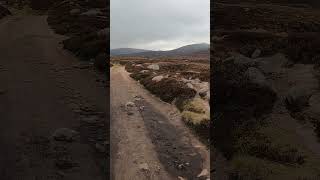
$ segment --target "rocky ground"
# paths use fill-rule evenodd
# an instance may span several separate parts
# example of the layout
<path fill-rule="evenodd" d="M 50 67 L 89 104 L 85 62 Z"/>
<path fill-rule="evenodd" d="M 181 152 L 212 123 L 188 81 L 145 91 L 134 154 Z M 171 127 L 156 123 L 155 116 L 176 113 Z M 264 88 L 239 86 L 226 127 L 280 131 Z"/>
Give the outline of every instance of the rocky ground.
<path fill-rule="evenodd" d="M 320 118 L 319 113 L 319 45 L 320 41 L 318 32 L 320 27 L 319 10 L 311 6 L 315 1 L 294 2 L 295 4 L 282 1 L 263 2 L 259 1 L 222 1 L 216 1 L 213 11 L 215 26 L 212 38 L 214 42 L 212 48 L 212 68 L 213 94 L 214 121 L 212 133 L 214 150 L 217 154 L 212 165 L 216 164 L 214 176 L 218 179 L 319 179 L 319 150 L 320 144 L 318 140 Z"/>
<path fill-rule="evenodd" d="M 132 78 L 138 81 L 148 90 L 165 102 L 175 104 L 182 114 L 182 119 L 195 130 L 195 131 L 207 144 L 209 139 L 210 115 L 210 107 L 209 103 L 210 99 L 209 81 L 210 77 L 210 72 L 209 61 L 206 59 L 199 59 L 195 60 L 190 57 L 182 59 L 168 58 L 161 58 L 155 59 L 132 57 L 112 57 L 111 62 L 115 66 L 123 65 L 130 74 Z"/>
<path fill-rule="evenodd" d="M 78 57 L 82 60 L 88 62 L 93 62 L 95 66 L 98 70 L 106 72 L 107 68 L 107 60 L 109 48 L 109 26 L 108 28 L 109 21 L 108 14 L 109 10 L 107 4 L 104 0 L 91 0 L 87 1 L 81 0 L 69 0 L 67 1 L 56 2 L 49 10 L 48 22 L 50 26 L 54 29 L 56 33 L 66 35 L 70 37 L 62 42 L 64 46 L 64 48 L 74 53 Z"/>

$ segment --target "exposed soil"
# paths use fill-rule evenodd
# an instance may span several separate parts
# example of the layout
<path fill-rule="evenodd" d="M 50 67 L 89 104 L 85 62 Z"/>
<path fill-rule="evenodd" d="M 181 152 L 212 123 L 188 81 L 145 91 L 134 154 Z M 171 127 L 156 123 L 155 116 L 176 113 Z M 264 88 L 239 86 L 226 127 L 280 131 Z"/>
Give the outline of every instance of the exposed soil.
<path fill-rule="evenodd" d="M 86 64 L 82 64 L 74 57 L 62 49 L 60 43 L 65 37 L 56 35 L 48 26 L 46 16 L 21 15 L 15 15 L 0 20 L 0 54 L 1 58 L 0 71 L 1 91 L 0 96 L 1 142 L 1 159 L 0 163 L 1 179 L 6 180 L 25 179 L 45 179 L 92 180 L 105 179 L 109 169 L 108 162 L 109 155 L 107 151 L 108 145 L 107 138 L 108 122 L 108 94 L 104 77 Z M 55 131 L 61 128 L 68 128 L 78 132 L 78 136 L 72 142 L 66 141 L 57 141 L 52 137 Z"/>
<path fill-rule="evenodd" d="M 119 179 L 123 180 L 128 179 L 178 179 L 179 176 L 186 179 L 206 179 L 208 174 L 201 177 L 197 176 L 205 169 L 209 174 L 209 153 L 207 149 L 193 134 L 184 124 L 181 120 L 181 116 L 178 110 L 172 105 L 161 101 L 146 90 L 140 84 L 130 77 L 123 66 L 116 65 L 111 68 L 111 131 L 111 149 L 112 179 Z M 128 106 L 129 102 L 133 103 L 132 107 Z"/>

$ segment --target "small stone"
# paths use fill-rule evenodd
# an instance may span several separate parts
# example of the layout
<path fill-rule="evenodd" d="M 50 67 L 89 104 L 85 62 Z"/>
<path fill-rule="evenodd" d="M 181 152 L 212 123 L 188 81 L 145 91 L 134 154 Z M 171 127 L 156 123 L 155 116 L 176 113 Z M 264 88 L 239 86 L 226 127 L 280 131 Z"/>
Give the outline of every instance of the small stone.
<path fill-rule="evenodd" d="M 150 71 L 148 70 L 144 70 L 140 71 L 140 73 L 148 73 Z"/>
<path fill-rule="evenodd" d="M 178 170 L 179 169 L 181 170 L 185 168 L 184 164 L 179 164 L 178 166 Z"/>
<path fill-rule="evenodd" d="M 139 169 L 143 171 L 149 171 L 149 167 L 147 163 L 143 163 L 139 165 Z"/>
<path fill-rule="evenodd" d="M 135 105 L 135 103 L 131 102 L 127 102 L 125 106 L 128 108 L 129 107 L 134 107 Z"/>

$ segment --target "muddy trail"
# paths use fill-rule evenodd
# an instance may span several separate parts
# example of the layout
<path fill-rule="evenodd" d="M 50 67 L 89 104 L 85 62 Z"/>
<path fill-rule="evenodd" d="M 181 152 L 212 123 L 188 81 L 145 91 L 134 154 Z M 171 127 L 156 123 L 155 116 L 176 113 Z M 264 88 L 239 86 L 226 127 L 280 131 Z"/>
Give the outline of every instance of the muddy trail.
<path fill-rule="evenodd" d="M 198 140 L 186 126 L 181 121 L 179 112 L 173 105 L 165 103 L 161 101 L 146 90 L 137 82 L 130 77 L 128 73 L 123 66 L 116 65 L 111 68 L 111 80 L 110 84 L 111 110 L 111 179 L 120 180 L 131 179 L 207 179 L 209 174 L 209 154 L 207 148 L 202 144 Z"/>
<path fill-rule="evenodd" d="M 46 16 L 20 15 L 14 15 L 0 20 L 0 83 L 0 127 L 1 161 L 0 159 L 1 179 L 6 180 L 22 179 L 27 180 L 31 179 L 52 180 L 58 179 L 79 180 L 93 180 L 106 179 L 108 156 L 106 150 L 108 145 L 107 136 L 108 98 L 105 77 L 94 70 L 92 65 L 82 63 L 60 47 L 60 43 L 65 37 L 54 34 L 48 25 Z"/>

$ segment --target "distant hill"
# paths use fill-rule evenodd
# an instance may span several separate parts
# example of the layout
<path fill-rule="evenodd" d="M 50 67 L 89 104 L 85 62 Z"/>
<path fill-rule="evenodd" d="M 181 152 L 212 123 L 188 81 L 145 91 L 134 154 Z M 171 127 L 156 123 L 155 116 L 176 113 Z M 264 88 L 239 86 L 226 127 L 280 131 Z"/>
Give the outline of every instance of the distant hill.
<path fill-rule="evenodd" d="M 141 53 L 151 51 L 149 50 L 140 49 L 128 48 L 119 48 L 117 49 L 111 49 L 110 54 L 113 56 L 126 55 L 130 54 Z"/>
<path fill-rule="evenodd" d="M 132 56 L 151 57 L 157 57 L 176 56 L 180 56 L 193 55 L 199 53 L 203 54 L 207 52 L 208 52 L 207 54 L 209 54 L 210 45 L 206 43 L 201 43 L 199 44 L 193 44 L 184 46 L 176 49 L 165 51 L 155 51 L 145 50 L 141 50 L 141 52 L 133 52 L 137 49 L 133 49 L 131 52 L 132 49 L 128 48 L 124 48 L 111 50 L 111 55 L 118 56 Z M 120 52 L 125 52 L 127 53 L 113 53 L 116 52 Z M 123 49 L 126 50 L 130 50 L 128 51 L 123 51 Z"/>

